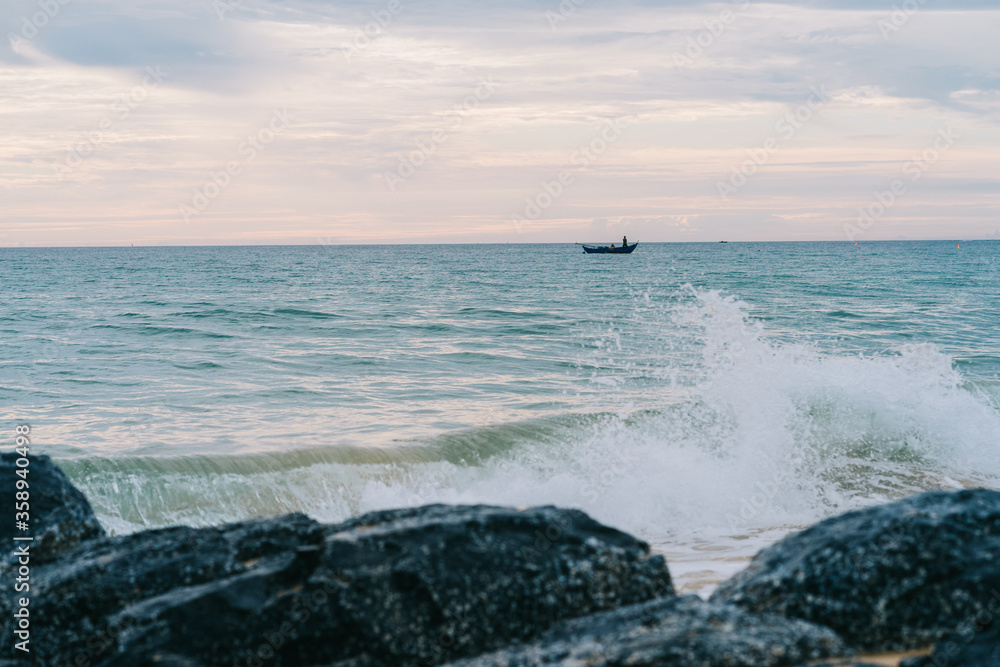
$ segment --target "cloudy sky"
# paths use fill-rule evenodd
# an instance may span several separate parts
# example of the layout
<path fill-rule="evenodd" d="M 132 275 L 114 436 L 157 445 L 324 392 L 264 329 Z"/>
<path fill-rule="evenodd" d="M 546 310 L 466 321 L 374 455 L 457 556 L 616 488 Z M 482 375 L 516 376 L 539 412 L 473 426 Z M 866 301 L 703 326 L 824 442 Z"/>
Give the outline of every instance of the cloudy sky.
<path fill-rule="evenodd" d="M 645 241 L 956 239 L 1000 237 L 1000 7 L 995 0 L 906 0 L 753 2 L 547 0 L 495 3 L 422 0 L 4 0 L 0 14 L 0 245 L 489 242 L 612 240 L 626 234 Z"/>

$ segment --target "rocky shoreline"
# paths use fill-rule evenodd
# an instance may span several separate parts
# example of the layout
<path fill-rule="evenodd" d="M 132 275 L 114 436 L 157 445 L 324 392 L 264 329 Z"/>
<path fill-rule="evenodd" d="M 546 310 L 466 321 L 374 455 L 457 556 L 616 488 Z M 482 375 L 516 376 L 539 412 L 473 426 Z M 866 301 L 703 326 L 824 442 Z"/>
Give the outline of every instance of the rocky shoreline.
<path fill-rule="evenodd" d="M 5 641 L 0 663 L 85 667 L 130 666 L 364 667 L 407 665 L 485 667 L 654 665 L 757 666 L 857 664 L 852 655 L 935 646 L 933 654 L 906 659 L 905 667 L 1000 665 L 1000 492 L 982 489 L 931 492 L 824 520 L 761 551 L 745 570 L 722 584 L 709 601 L 675 593 L 666 561 L 637 538 L 598 523 L 580 511 L 548 507 L 432 506 L 370 513 L 333 526 L 296 514 L 208 528 L 174 527 L 115 537 L 106 536 L 86 499 L 47 456 L 31 457 L 32 543 L 16 542 L 13 520 L 5 527 L 8 547 L 0 571 L 9 591 L 0 601 Z M 0 484 L 14 494 L 15 456 L 0 455 Z M 28 591 L 13 592 L 17 576 L 27 576 Z M 19 630 L 30 639 L 16 649 Z"/>

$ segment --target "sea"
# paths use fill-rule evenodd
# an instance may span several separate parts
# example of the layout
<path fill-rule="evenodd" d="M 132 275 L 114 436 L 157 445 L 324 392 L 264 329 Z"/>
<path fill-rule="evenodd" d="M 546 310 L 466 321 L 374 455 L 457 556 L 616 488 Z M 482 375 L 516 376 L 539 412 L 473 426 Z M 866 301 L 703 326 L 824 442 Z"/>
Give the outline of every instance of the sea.
<path fill-rule="evenodd" d="M 91 502 L 103 524 L 115 535 L 179 523 L 200 526 L 298 511 L 331 523 L 371 510 L 436 503 L 482 503 L 521 507 L 550 504 L 581 509 L 600 521 L 637 535 L 666 557 L 679 589 L 705 595 L 765 546 L 822 518 L 930 489 L 1000 486 L 1000 242 L 641 243 L 632 255 L 587 255 L 573 244 L 0 248 L 3 312 L 0 328 L 0 408 L 13 450 L 16 424 L 30 424 L 32 453 L 52 455 Z"/>

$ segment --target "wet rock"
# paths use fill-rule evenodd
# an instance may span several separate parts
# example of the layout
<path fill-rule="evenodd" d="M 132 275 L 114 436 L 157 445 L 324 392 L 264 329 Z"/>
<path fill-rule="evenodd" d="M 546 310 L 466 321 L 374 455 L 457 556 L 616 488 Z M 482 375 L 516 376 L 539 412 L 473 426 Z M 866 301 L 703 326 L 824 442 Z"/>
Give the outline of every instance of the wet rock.
<path fill-rule="evenodd" d="M 755 615 L 728 604 L 706 602 L 695 596 L 659 599 L 565 622 L 531 644 L 511 648 L 453 663 L 450 667 L 528 667 L 563 664 L 602 667 L 625 665 L 632 667 L 654 666 L 749 667 L 776 667 L 844 654 L 846 649 L 835 633 L 827 628 L 771 615 Z"/>
<path fill-rule="evenodd" d="M 720 586 L 711 599 L 735 604 L 754 612 L 771 612 L 832 627 L 853 647 L 876 650 L 902 650 L 930 645 L 956 631 L 959 626 L 987 607 L 1000 585 L 1000 492 L 981 489 L 954 492 L 938 491 L 924 493 L 897 502 L 836 516 L 788 537 L 759 553 L 748 568 Z"/>
<path fill-rule="evenodd" d="M 13 452 L 0 453 L 0 489 L 4 490 L 4 506 L 10 509 L 0 527 L 0 540 L 8 554 L 22 544 L 12 540 L 16 536 L 31 536 L 30 549 L 32 563 L 39 563 L 50 560 L 88 540 L 104 536 L 105 532 L 99 523 L 87 499 L 68 479 L 59 467 L 46 455 L 31 455 L 27 467 L 17 466 L 18 454 Z M 16 483 L 22 480 L 27 482 L 28 530 L 19 530 L 14 510 L 17 490 Z M 29 471 L 22 476 L 16 471 L 25 469 Z"/>
<path fill-rule="evenodd" d="M 934 651 L 929 655 L 903 661 L 900 667 L 1000 667 L 1000 591 L 994 601 L 956 632 L 935 646 Z"/>
<path fill-rule="evenodd" d="M 530 640 L 565 619 L 674 593 L 662 556 L 651 556 L 645 543 L 594 521 L 581 512 L 546 507 L 523 510 L 478 506 L 440 506 L 372 513 L 339 525 L 322 525 L 300 514 L 203 529 L 178 527 L 92 541 L 32 571 L 32 655 L 37 665 L 123 666 L 160 665 L 321 665 L 366 666 L 439 663 Z M 0 632 L 12 635 L 10 601 L 0 599 Z"/>

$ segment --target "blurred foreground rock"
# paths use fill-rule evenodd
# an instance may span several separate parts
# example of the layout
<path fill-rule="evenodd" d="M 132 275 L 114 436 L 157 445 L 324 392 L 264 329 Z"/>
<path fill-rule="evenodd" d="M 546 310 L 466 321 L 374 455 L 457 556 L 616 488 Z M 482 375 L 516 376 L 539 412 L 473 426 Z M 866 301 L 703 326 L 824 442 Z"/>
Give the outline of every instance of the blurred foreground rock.
<path fill-rule="evenodd" d="M 987 609 L 1000 592 L 1000 492 L 979 489 L 954 492 L 938 491 L 924 493 L 900 501 L 832 517 L 786 538 L 757 554 L 748 568 L 720 586 L 711 599 L 735 604 L 755 613 L 767 612 L 823 624 L 836 630 L 850 646 L 871 650 L 902 650 L 927 646 L 950 635 Z"/>
<path fill-rule="evenodd" d="M 657 666 L 744 667 L 779 667 L 842 654 L 847 651 L 838 636 L 827 628 L 775 616 L 751 614 L 731 605 L 706 602 L 694 595 L 657 600 L 564 622 L 530 645 L 510 648 L 456 663 L 451 667 L 518 667 L 564 665 L 651 667 Z"/>
<path fill-rule="evenodd" d="M 32 568 L 32 657 L 37 665 L 331 665 L 377 665 L 434 664 L 530 639 L 564 619 L 674 593 L 662 556 L 651 556 L 645 543 L 597 523 L 579 511 L 538 508 L 521 511 L 483 506 L 461 507 L 430 506 L 421 508 L 368 514 L 343 524 L 324 526 L 300 514 L 205 529 L 179 527 L 89 541 L 60 560 Z M 13 633 L 10 600 L 4 599 L 3 633 Z"/>
<path fill-rule="evenodd" d="M 907 667 L 997 665 L 1000 608 L 1000 493 L 986 490 L 934 492 L 825 520 L 760 552 L 745 571 L 721 585 L 711 601 L 676 596 L 663 557 L 651 555 L 645 543 L 576 511 L 545 507 L 522 510 L 484 506 L 433 506 L 371 513 L 331 526 L 298 514 L 208 528 L 175 527 L 107 538 L 86 500 L 47 457 L 32 456 L 29 477 L 31 495 L 30 656 L 15 650 L 11 640 L 0 653 L 0 663 L 85 667 L 369 667 L 452 664 L 456 667 L 521 667 L 568 664 L 596 667 L 671 665 L 767 667 L 816 664 L 816 660 L 849 658 L 856 650 L 900 650 L 939 642 L 933 655 L 908 661 Z M 17 595 L 0 596 L 0 632 L 14 638 Z M 16 491 L 16 456 L 0 456 L 0 488 Z M 12 581 L 17 562 L 8 549 L 0 574 Z"/>
<path fill-rule="evenodd" d="M 995 600 L 986 611 L 980 613 L 962 628 L 935 646 L 933 653 L 929 655 L 904 661 L 901 667 L 1000 667 L 1000 591 Z"/>
<path fill-rule="evenodd" d="M 0 487 L 4 495 L 4 505 L 7 509 L 0 532 L 0 539 L 6 552 L 11 552 L 21 544 L 12 540 L 16 536 L 32 535 L 31 549 L 32 562 L 37 563 L 52 559 L 88 540 L 104 536 L 105 532 L 99 523 L 87 499 L 68 479 L 59 467 L 54 464 L 47 455 L 31 456 L 29 465 L 25 468 L 17 467 L 18 453 L 0 453 Z M 16 485 L 19 480 L 27 481 L 28 501 L 28 531 L 19 530 L 16 524 L 15 505 L 18 489 Z M 29 471 L 20 477 L 16 472 L 23 469 Z"/>

